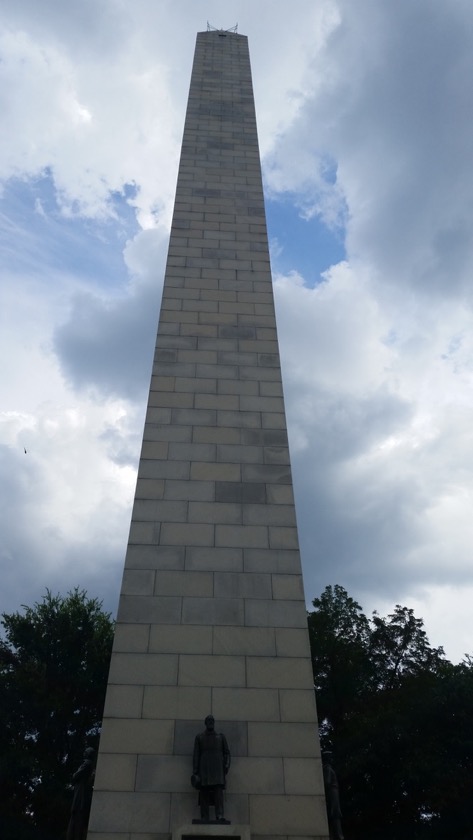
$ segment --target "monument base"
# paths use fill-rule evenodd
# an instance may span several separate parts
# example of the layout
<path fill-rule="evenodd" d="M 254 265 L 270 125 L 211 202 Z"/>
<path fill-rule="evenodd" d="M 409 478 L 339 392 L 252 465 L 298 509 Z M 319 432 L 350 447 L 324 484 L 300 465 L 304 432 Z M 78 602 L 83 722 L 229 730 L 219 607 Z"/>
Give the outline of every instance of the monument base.
<path fill-rule="evenodd" d="M 228 822 L 218 822 L 214 821 L 205 823 L 197 820 L 191 824 L 183 826 L 173 831 L 172 840 L 251 840 L 251 833 L 249 825 L 233 825 Z"/>

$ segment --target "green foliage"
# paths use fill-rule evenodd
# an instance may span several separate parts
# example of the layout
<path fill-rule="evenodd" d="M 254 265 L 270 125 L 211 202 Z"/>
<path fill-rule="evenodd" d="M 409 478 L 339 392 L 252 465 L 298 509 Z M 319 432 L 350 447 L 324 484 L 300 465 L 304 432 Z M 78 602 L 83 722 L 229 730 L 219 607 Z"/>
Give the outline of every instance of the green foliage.
<path fill-rule="evenodd" d="M 318 693 L 318 707 L 320 719 L 328 724 L 329 729 L 338 726 L 349 711 L 369 677 L 370 664 L 366 653 L 369 646 L 370 625 L 359 604 L 351 598 L 342 586 L 328 586 L 319 598 L 313 600 L 315 611 L 309 614 L 308 622 L 313 664 L 315 686 Z"/>
<path fill-rule="evenodd" d="M 327 587 L 313 603 L 315 610 L 308 615 L 312 655 L 323 746 L 332 748 L 340 784 L 345 833 L 353 840 L 396 840 L 401 837 L 411 840 L 467 840 L 472 838 L 470 805 L 473 795 L 473 723 L 470 712 L 473 702 L 473 662 L 468 658 L 457 667 L 446 660 L 442 648 L 431 648 L 422 623 L 410 609 L 397 605 L 393 613 L 384 618 L 375 613 L 370 621 L 342 586 Z"/>
<path fill-rule="evenodd" d="M 24 613 L 3 614 L 2 622 L 5 638 L 0 643 L 0 698 L 3 720 L 0 748 L 0 784 L 2 792 L 0 818 L 3 825 L 2 840 L 43 840 L 62 837 L 67 826 L 70 807 L 70 794 L 67 787 L 74 771 L 80 763 L 85 744 L 96 746 L 101 722 L 113 633 L 113 624 L 109 615 L 103 613 L 101 603 L 76 589 L 64 597 L 54 596 L 48 591 L 41 602 L 31 607 L 24 607 Z"/>
<path fill-rule="evenodd" d="M 370 656 L 374 670 L 374 676 L 379 688 L 392 688 L 401 683 L 405 676 L 437 671 L 444 655 L 443 648 L 431 648 L 423 624 L 423 620 L 415 618 L 413 610 L 396 604 L 395 611 L 386 618 L 382 618 L 374 611 L 372 621 L 373 627 L 370 638 Z"/>

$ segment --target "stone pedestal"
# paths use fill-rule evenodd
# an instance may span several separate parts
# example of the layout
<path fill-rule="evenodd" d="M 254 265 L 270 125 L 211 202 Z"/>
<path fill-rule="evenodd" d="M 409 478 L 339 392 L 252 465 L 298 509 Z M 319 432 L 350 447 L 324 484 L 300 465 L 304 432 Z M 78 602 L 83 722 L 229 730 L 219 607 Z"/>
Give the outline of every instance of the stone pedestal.
<path fill-rule="evenodd" d="M 251 840 L 251 831 L 249 825 L 218 825 L 214 824 L 200 825 L 191 824 L 183 826 L 173 832 L 172 840 Z"/>

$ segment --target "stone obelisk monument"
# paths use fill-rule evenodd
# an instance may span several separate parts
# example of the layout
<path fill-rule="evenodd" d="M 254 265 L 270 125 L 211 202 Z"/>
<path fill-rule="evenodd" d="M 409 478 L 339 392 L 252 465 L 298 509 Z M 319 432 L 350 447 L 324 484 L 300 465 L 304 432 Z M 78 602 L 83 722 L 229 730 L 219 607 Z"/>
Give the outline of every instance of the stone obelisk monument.
<path fill-rule="evenodd" d="M 88 840 L 169 840 L 172 833 L 243 836 L 326 839 L 327 829 L 313 686 L 282 389 L 251 74 L 247 38 L 232 32 L 209 31 L 198 34 L 185 126 L 152 379 L 109 680 Z M 215 716 L 216 730 L 224 733 L 233 757 L 225 794 L 225 816 L 232 826 L 190 826 L 199 815 L 197 796 L 190 783 L 194 738 L 208 713 Z"/>

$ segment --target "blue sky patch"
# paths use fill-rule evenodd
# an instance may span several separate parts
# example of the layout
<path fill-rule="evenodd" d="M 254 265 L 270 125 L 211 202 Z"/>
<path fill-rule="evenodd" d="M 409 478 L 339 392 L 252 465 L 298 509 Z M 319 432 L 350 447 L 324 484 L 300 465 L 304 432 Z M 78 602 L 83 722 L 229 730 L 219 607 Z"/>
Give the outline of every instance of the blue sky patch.
<path fill-rule="evenodd" d="M 341 232 L 331 230 L 315 216 L 308 220 L 302 218 L 298 209 L 290 200 L 276 200 L 265 199 L 269 242 L 277 239 L 278 249 L 272 248 L 272 266 L 275 271 L 285 273 L 295 270 L 303 276 L 307 285 L 312 288 L 321 281 L 321 274 L 331 266 L 345 259 L 345 250 Z"/>
<path fill-rule="evenodd" d="M 111 197 L 116 218 L 100 221 L 85 218 L 79 215 L 68 217 L 61 214 L 56 198 L 56 191 L 51 174 L 47 172 L 43 177 L 32 179 L 10 179 L 5 186 L 0 203 L 0 251 L 3 270 L 16 274 L 37 274 L 46 275 L 48 271 L 72 274 L 84 281 L 107 288 L 127 282 L 128 274 L 123 258 L 123 250 L 126 243 L 139 229 L 133 208 L 126 201 L 133 193 L 133 187 L 129 187 L 124 194 L 114 193 Z"/>

